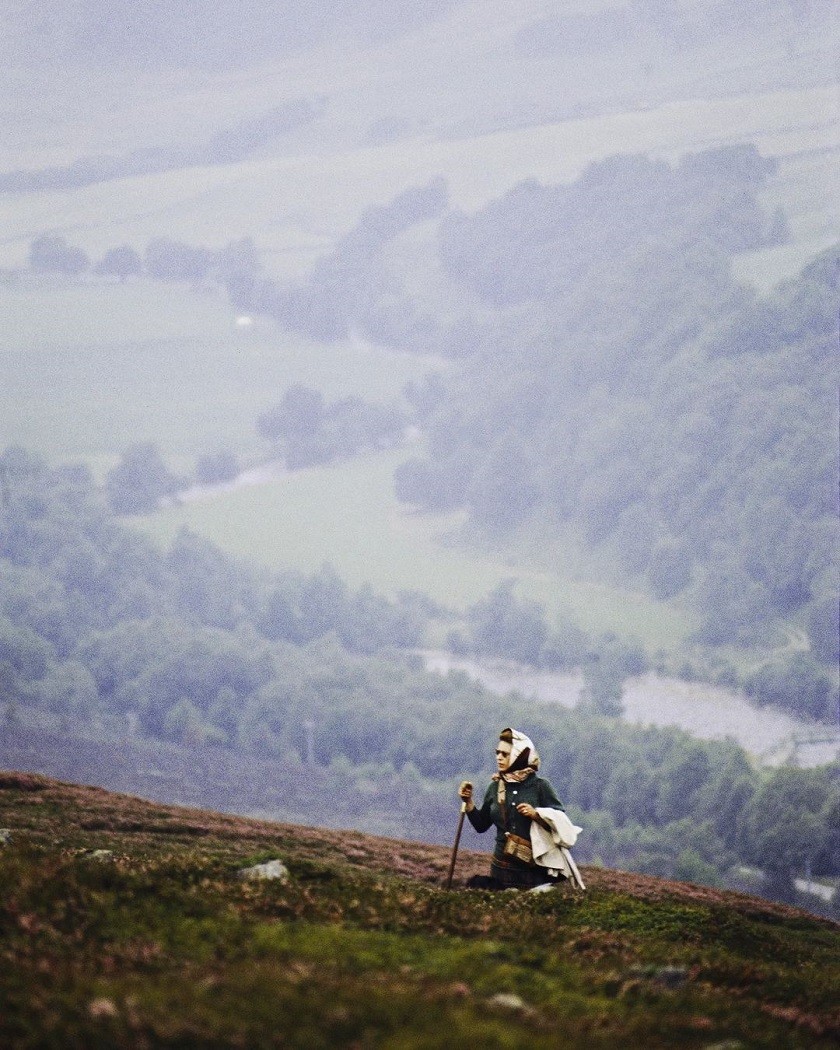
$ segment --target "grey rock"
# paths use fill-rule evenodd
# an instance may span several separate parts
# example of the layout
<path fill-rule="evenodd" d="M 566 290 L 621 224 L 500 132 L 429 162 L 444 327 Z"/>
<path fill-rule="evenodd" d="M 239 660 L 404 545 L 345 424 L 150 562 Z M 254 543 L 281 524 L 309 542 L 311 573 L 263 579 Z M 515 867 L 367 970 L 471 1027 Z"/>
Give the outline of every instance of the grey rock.
<path fill-rule="evenodd" d="M 113 1000 L 103 997 L 92 999 L 88 1005 L 88 1013 L 91 1018 L 95 1020 L 109 1020 L 118 1017 L 118 1010 Z"/>
<path fill-rule="evenodd" d="M 507 1009 L 520 1010 L 526 1007 L 525 1002 L 518 995 L 510 993 L 498 993 L 491 997 L 490 1002 L 493 1005 L 502 1007 Z"/>
<path fill-rule="evenodd" d="M 238 877 L 246 881 L 263 880 L 280 880 L 284 882 L 288 882 L 290 874 L 286 866 L 278 858 L 270 861 L 238 870 Z"/>
<path fill-rule="evenodd" d="M 672 966 L 665 966 L 658 969 L 654 976 L 654 980 L 664 987 L 673 989 L 679 987 L 687 981 L 688 977 L 688 972 L 684 967 Z"/>
<path fill-rule="evenodd" d="M 668 989 L 675 989 L 683 985 L 688 979 L 688 972 L 685 967 L 669 965 L 662 966 L 652 965 L 630 967 L 629 976 L 637 981 L 646 981 Z"/>
<path fill-rule="evenodd" d="M 532 1017 L 536 1016 L 536 1011 L 519 996 L 513 993 L 498 993 L 489 998 L 489 1005 L 510 1012 L 517 1013 L 524 1017 Z"/>
<path fill-rule="evenodd" d="M 11 841 L 13 836 L 12 830 L 7 828 L 0 828 L 0 846 L 6 845 Z"/>

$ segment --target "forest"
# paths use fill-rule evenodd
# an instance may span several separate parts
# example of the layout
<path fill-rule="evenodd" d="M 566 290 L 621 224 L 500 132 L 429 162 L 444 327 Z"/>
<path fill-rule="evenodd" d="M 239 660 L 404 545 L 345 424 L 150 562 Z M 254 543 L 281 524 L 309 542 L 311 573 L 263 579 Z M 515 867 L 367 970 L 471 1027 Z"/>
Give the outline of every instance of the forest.
<path fill-rule="evenodd" d="M 675 165 L 645 157 L 616 157 L 593 165 L 572 185 L 521 184 L 473 215 L 452 210 L 442 180 L 401 194 L 386 206 L 370 209 L 330 255 L 319 260 L 306 284 L 286 288 L 256 277 L 230 285 L 238 307 L 269 312 L 284 325 L 326 340 L 359 330 L 373 340 L 446 354 L 459 366 L 407 389 L 429 451 L 400 465 L 393 479 L 399 499 L 426 510 L 466 508 L 472 536 L 516 547 L 518 536 L 540 530 L 547 544 L 570 525 L 622 575 L 661 599 L 683 600 L 701 616 L 695 640 L 709 646 L 754 643 L 793 621 L 807 634 L 811 650 L 770 665 L 752 680 L 751 688 L 811 717 L 831 720 L 837 714 L 833 675 L 838 663 L 837 422 L 836 288 L 837 248 L 830 249 L 763 298 L 733 277 L 733 256 L 785 242 L 785 214 L 765 212 L 760 193 L 775 164 L 744 144 L 685 156 Z"/>
<path fill-rule="evenodd" d="M 501 722 L 522 725 L 539 740 L 544 762 L 560 794 L 587 829 L 589 857 L 611 865 L 716 884 L 737 884 L 744 864 L 766 872 L 766 893 L 791 899 L 793 876 L 807 867 L 815 875 L 837 874 L 839 783 L 833 768 L 757 770 L 735 743 L 699 742 L 676 730 L 638 729 L 593 712 L 530 703 L 516 695 L 496 699 L 462 675 L 428 675 L 412 651 L 421 641 L 430 610 L 416 594 L 392 603 L 365 589 L 352 593 L 327 566 L 315 576 L 260 574 L 186 532 L 163 550 L 113 516 L 104 491 L 83 467 L 51 467 L 20 449 L 8 449 L 0 459 L 0 680 L 6 725 L 53 725 L 68 733 L 117 740 L 128 734 L 194 749 L 220 747 L 243 762 L 266 756 L 334 770 L 336 782 L 355 784 L 358 820 L 365 818 L 365 780 L 374 772 L 391 780 L 396 815 L 416 813 L 418 793 L 427 797 L 430 813 L 442 813 L 461 776 L 486 777 L 488 751 Z M 485 627 L 496 619 L 479 606 L 470 620 L 476 637 L 489 644 Z M 303 743 L 306 723 L 314 727 L 311 755 Z"/>

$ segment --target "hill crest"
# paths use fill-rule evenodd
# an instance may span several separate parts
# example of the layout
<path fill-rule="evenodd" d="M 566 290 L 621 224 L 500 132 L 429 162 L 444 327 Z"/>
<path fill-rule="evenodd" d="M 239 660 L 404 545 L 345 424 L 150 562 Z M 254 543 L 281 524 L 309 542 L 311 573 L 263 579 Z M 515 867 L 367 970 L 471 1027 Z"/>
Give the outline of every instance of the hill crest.
<path fill-rule="evenodd" d="M 452 851 L 442 846 L 342 829 L 318 828 L 191 807 L 161 803 L 91 785 L 76 784 L 29 772 L 0 771 L 0 791 L 36 795 L 37 803 L 70 808 L 77 817 L 75 828 L 63 818 L 57 826 L 49 819 L 10 829 L 14 837 L 31 835 L 36 841 L 55 833 L 90 840 L 86 849 L 106 849 L 106 837 L 131 839 L 141 849 L 159 837 L 174 844 L 182 840 L 194 844 L 204 837 L 247 843 L 252 852 L 259 847 L 275 849 L 281 858 L 288 840 L 294 840 L 293 854 L 308 860 L 350 865 L 380 874 L 412 879 L 439 888 L 443 885 Z M 669 900 L 732 908 L 755 916 L 803 918 L 836 926 L 831 920 L 818 918 L 803 909 L 747 894 L 631 872 L 584 865 L 582 869 L 588 889 L 623 894 L 647 902 Z M 459 849 L 453 890 L 460 890 L 471 875 L 486 873 L 490 857 L 482 851 Z M 574 895 L 573 889 L 563 887 L 560 892 Z"/>

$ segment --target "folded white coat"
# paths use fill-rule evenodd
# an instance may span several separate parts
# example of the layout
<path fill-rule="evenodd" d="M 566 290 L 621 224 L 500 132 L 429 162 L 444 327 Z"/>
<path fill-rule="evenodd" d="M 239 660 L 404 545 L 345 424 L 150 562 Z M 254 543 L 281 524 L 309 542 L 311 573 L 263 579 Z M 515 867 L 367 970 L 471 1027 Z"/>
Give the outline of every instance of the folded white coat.
<path fill-rule="evenodd" d="M 582 829 L 571 822 L 566 813 L 561 810 L 544 807 L 540 807 L 535 811 L 547 827 L 537 821 L 532 821 L 530 831 L 531 844 L 534 861 L 539 865 L 547 868 L 552 875 L 561 874 L 584 890 L 585 885 L 569 850 L 575 843 Z"/>

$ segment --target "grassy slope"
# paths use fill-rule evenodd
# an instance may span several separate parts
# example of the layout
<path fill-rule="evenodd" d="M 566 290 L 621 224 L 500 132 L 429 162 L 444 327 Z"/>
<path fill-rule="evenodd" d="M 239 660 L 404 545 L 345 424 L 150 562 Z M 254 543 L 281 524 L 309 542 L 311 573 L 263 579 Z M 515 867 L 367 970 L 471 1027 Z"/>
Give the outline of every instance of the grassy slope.
<path fill-rule="evenodd" d="M 837 925 L 767 901 L 634 875 L 587 868 L 585 894 L 562 888 L 545 896 L 459 892 L 462 878 L 487 866 L 485 856 L 462 855 L 453 893 L 440 889 L 448 863 L 447 849 L 347 833 L 333 833 L 169 807 L 25 774 L 0 773 L 0 823 L 13 831 L 11 841 L 0 849 L 0 945 L 0 1042 L 18 1047 L 125 1046 L 449 1047 L 672 1046 L 828 1047 L 840 1030 L 836 998 L 840 941 Z M 292 873 L 289 883 L 243 883 L 235 874 L 243 865 L 281 856 Z M 506 1005 L 497 995 L 518 996 Z"/>

